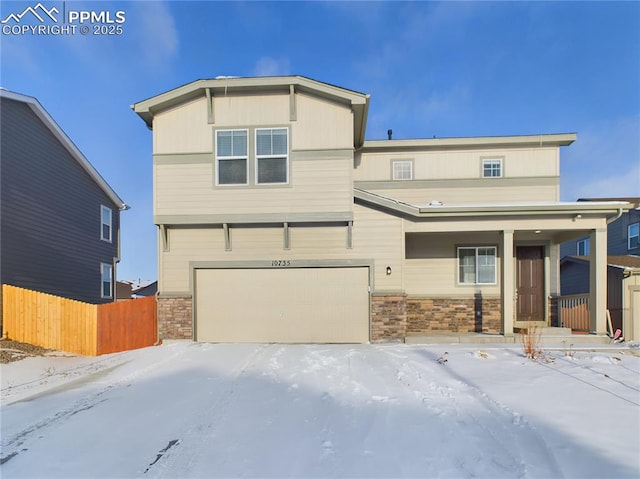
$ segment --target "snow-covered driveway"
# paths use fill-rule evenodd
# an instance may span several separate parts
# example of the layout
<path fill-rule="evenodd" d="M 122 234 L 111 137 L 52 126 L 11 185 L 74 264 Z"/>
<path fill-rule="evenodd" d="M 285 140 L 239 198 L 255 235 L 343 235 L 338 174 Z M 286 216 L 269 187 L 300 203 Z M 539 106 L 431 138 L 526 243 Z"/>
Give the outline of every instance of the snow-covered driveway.
<path fill-rule="evenodd" d="M 640 358 L 627 353 L 548 352 L 549 363 L 529 361 L 517 348 L 468 346 L 370 345 L 235 345 L 176 342 L 157 347 L 100 357 L 33 358 L 2 366 L 2 477 L 486 477 L 490 478 L 605 477 L 638 477 L 640 473 Z"/>

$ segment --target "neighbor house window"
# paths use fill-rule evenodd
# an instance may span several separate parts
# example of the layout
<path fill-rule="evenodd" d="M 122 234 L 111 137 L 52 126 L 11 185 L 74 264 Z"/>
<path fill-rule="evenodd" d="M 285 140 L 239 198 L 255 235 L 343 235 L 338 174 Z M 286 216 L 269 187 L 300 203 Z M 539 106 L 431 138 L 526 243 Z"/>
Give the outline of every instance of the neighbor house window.
<path fill-rule="evenodd" d="M 112 210 L 105 206 L 101 206 L 101 239 L 105 241 L 112 242 Z"/>
<path fill-rule="evenodd" d="M 484 178 L 491 178 L 502 177 L 502 159 L 482 159 L 482 173 Z"/>
<path fill-rule="evenodd" d="M 580 256 L 586 256 L 590 254 L 590 239 L 588 238 L 584 239 L 577 242 L 577 255 Z"/>
<path fill-rule="evenodd" d="M 458 256 L 459 274 L 459 284 L 496 284 L 496 255 L 497 249 L 494 245 L 489 247 L 458 247 L 457 252 Z"/>
<path fill-rule="evenodd" d="M 286 184 L 288 181 L 288 128 L 270 128 L 268 129 L 256 129 L 256 180 L 257 184 Z"/>
<path fill-rule="evenodd" d="M 113 265 L 105 263 L 101 263 L 101 298 L 113 298 Z"/>
<path fill-rule="evenodd" d="M 413 162 L 410 160 L 403 160 L 399 161 L 393 161 L 392 166 L 393 180 L 409 180 L 413 179 Z"/>
<path fill-rule="evenodd" d="M 628 249 L 638 248 L 640 245 L 639 238 L 640 240 L 640 223 L 635 223 L 628 226 Z"/>
<path fill-rule="evenodd" d="M 248 130 L 220 130 L 216 132 L 216 184 L 223 185 L 246 185 L 248 182 Z"/>

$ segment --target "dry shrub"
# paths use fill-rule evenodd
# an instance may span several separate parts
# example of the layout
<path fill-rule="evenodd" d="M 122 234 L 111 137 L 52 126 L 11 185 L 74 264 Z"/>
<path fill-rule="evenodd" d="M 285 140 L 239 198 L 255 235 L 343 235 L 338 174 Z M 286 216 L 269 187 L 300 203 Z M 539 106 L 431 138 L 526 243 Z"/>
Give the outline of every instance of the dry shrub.
<path fill-rule="evenodd" d="M 543 353 L 540 347 L 540 343 L 541 331 L 536 324 L 526 326 L 528 327 L 520 329 L 520 340 L 524 355 L 530 359 L 535 360 L 541 357 Z"/>

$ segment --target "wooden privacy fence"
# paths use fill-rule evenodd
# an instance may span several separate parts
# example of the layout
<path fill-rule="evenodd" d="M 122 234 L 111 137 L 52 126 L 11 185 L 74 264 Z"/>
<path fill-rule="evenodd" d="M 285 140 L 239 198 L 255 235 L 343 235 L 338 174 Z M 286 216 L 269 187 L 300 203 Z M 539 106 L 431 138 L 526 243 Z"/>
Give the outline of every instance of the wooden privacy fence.
<path fill-rule="evenodd" d="M 2 333 L 11 339 L 52 349 L 93 356 L 154 345 L 157 340 L 157 312 L 155 296 L 99 305 L 90 304 L 8 285 L 2 285 Z"/>
<path fill-rule="evenodd" d="M 560 323 L 562 327 L 570 328 L 575 331 L 590 331 L 589 300 L 589 294 L 578 294 L 580 295 L 560 296 L 558 299 L 558 306 Z"/>

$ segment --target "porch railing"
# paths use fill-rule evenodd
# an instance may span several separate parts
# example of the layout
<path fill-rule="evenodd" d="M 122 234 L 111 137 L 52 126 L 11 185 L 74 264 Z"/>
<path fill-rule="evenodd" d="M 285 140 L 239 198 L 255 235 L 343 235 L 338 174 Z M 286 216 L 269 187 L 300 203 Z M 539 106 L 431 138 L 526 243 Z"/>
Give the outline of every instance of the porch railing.
<path fill-rule="evenodd" d="M 574 295 L 562 296 L 558 297 L 558 310 L 560 325 L 563 327 L 570 328 L 574 331 L 579 331 L 590 332 L 589 294 L 578 294 Z"/>

